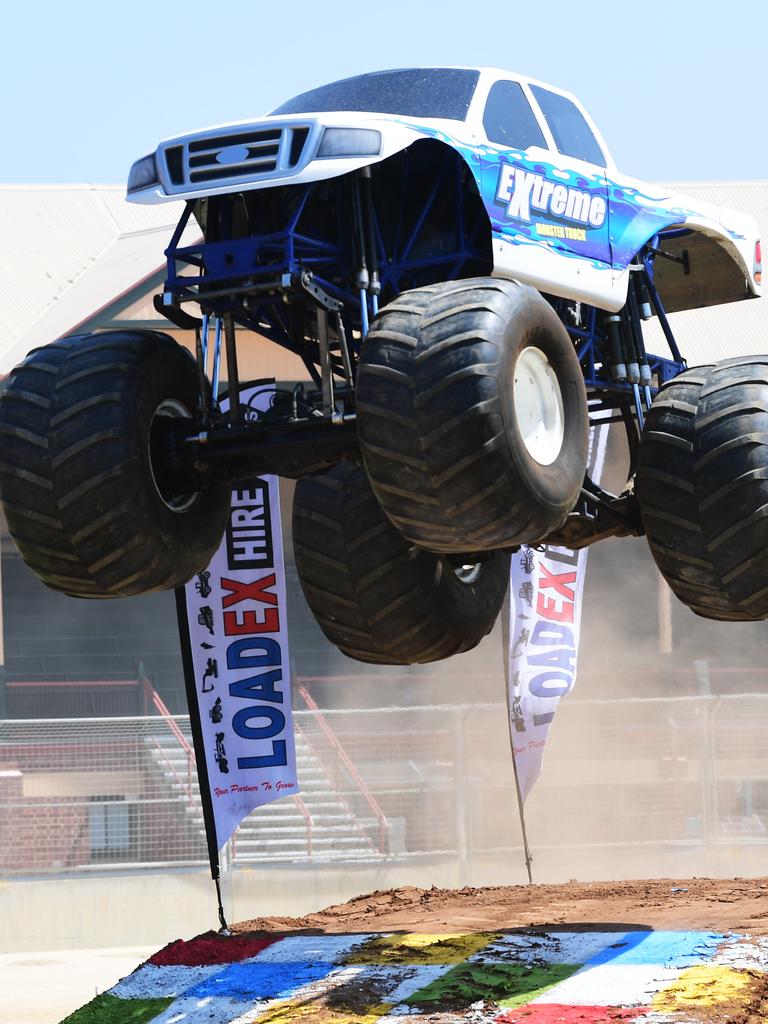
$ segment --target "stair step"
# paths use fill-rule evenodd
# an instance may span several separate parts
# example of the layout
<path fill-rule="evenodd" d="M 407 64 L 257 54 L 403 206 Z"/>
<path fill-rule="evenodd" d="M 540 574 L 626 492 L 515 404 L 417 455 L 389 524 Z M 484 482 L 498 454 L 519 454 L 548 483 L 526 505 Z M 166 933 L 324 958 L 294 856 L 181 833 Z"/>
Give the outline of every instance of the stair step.
<path fill-rule="evenodd" d="M 315 839 L 313 832 L 312 846 L 332 844 L 336 846 L 347 845 L 353 844 L 361 849 L 365 846 L 370 849 L 367 843 L 362 843 L 359 836 L 338 838 L 332 837 L 322 837 Z M 259 841 L 254 839 L 241 839 L 239 835 L 236 840 L 236 846 L 239 851 L 241 846 L 248 847 L 268 846 L 269 848 L 288 845 L 296 845 L 296 839 L 271 839 L 268 844 Z"/>
<path fill-rule="evenodd" d="M 307 832 L 307 820 L 298 816 L 294 818 L 288 818 L 263 822 L 246 819 L 241 823 L 238 829 L 238 835 L 261 835 L 269 833 L 286 833 L 292 831 L 297 831 L 303 834 Z M 343 834 L 353 838 L 368 835 L 368 830 L 364 827 L 347 820 L 337 824 L 325 824 L 326 819 L 314 819 L 311 824 L 311 829 L 313 833 L 325 832 Z M 192 824 L 204 822 L 204 817 L 200 809 L 188 808 L 187 819 Z"/>
<path fill-rule="evenodd" d="M 276 826 L 260 828 L 256 827 L 250 828 L 239 828 L 237 842 L 253 840 L 255 842 L 270 840 L 274 837 L 287 837 L 294 835 L 301 837 L 306 837 L 308 830 L 304 822 L 282 827 Z M 320 835 L 332 837 L 336 835 L 357 842 L 365 838 L 358 833 L 350 837 L 349 829 L 343 826 L 323 826 L 313 825 L 311 832 L 313 839 Z"/>
<path fill-rule="evenodd" d="M 250 818 L 244 820 L 239 827 L 239 834 L 249 833 L 260 834 L 272 831 L 285 832 L 295 829 L 299 829 L 305 833 L 307 829 L 307 820 L 302 817 L 298 816 L 294 818 L 287 818 L 274 821 L 261 821 Z M 326 819 L 312 821 L 311 826 L 313 832 L 331 832 L 355 835 L 367 834 L 365 829 L 361 829 L 348 820 L 335 823 L 326 824 Z"/>
<path fill-rule="evenodd" d="M 314 851 L 310 854 L 305 849 L 290 857 L 290 851 L 279 851 L 275 853 L 250 851 L 238 852 L 237 857 L 238 863 L 327 863 L 337 861 L 356 861 L 371 862 L 380 861 L 385 856 L 369 849 L 357 851 L 353 850 L 335 851 L 328 850 Z"/>
<path fill-rule="evenodd" d="M 175 752 L 169 756 L 161 756 L 158 751 L 153 751 L 152 756 L 156 763 L 167 770 L 173 770 L 186 773 L 188 769 L 189 761 L 187 757 L 178 755 Z M 326 778 L 325 772 L 316 764 L 304 764 L 298 763 L 298 776 L 308 775 Z"/>
<path fill-rule="evenodd" d="M 171 774 L 175 771 L 178 775 L 186 775 L 188 770 L 188 762 L 186 758 L 166 758 L 156 757 L 155 762 L 161 769 Z M 320 779 L 327 783 L 327 777 L 324 771 L 319 767 L 305 768 L 300 768 L 297 774 L 300 779 L 310 777 Z"/>
<path fill-rule="evenodd" d="M 304 804 L 310 814 L 321 814 L 324 819 L 332 817 L 342 820 L 355 821 L 354 816 L 345 809 L 341 804 L 330 801 L 316 801 L 304 799 Z M 292 799 L 288 803 L 289 798 L 281 798 L 287 800 L 283 805 L 276 801 L 255 809 L 252 813 L 259 816 L 259 821 L 265 812 L 261 808 L 269 808 L 269 813 L 276 816 L 293 816 L 297 814 L 296 805 Z M 185 790 L 176 797 L 178 803 L 185 804 L 190 808 L 200 808 L 201 804 L 200 798 L 187 800 Z M 336 812 L 330 815 L 326 812 L 330 811 Z"/>
<path fill-rule="evenodd" d="M 296 795 L 307 796 L 314 798 L 331 797 L 336 805 L 342 801 L 327 784 L 299 778 L 297 791 L 290 792 L 272 793 L 272 802 L 287 801 Z M 180 779 L 171 773 L 167 773 L 163 778 L 168 787 L 176 789 L 186 793 L 190 790 L 195 797 L 199 797 L 200 790 L 198 782 L 194 780 L 188 785 L 186 779 Z M 223 785 L 227 784 L 225 779 Z M 215 784 L 220 784 L 217 780 Z"/>
<path fill-rule="evenodd" d="M 180 743 L 174 736 L 154 736 L 144 737 L 145 744 L 149 747 L 152 753 L 159 755 L 161 749 L 165 753 L 172 753 L 178 756 L 182 755 L 186 756 Z M 296 757 L 297 761 L 304 761 L 311 763 L 316 761 L 315 755 L 306 748 L 302 748 L 297 742 L 296 749 Z M 184 737 L 191 748 L 193 745 L 193 740 L 191 735 Z"/>
<path fill-rule="evenodd" d="M 308 853 L 308 822 L 290 793 L 278 796 L 246 819 L 239 828 L 235 843 L 238 861 L 257 863 L 306 863 L 312 861 L 378 860 L 382 856 L 373 848 L 363 828 L 373 823 L 358 821 L 348 809 L 343 797 L 335 792 L 333 784 L 310 747 L 298 737 L 296 757 L 301 800 L 312 820 L 309 841 L 313 853 Z M 156 770 L 161 792 L 167 793 L 179 806 L 184 827 L 201 836 L 205 834 L 199 785 L 195 772 L 190 775 L 190 759 L 176 737 L 170 733 L 146 738 L 147 751 Z"/>
<path fill-rule="evenodd" d="M 273 815 L 263 815 L 258 813 L 246 818 L 240 826 L 241 830 L 251 827 L 255 828 L 292 821 L 304 823 L 306 819 L 299 813 L 279 816 Z M 335 823 L 332 827 L 349 829 L 354 827 L 352 817 L 341 815 L 323 815 L 321 819 L 324 827 L 326 823 Z M 318 827 L 317 822 L 313 822 L 313 827 Z"/>
<path fill-rule="evenodd" d="M 303 815 L 297 813 L 293 815 L 248 817 L 239 825 L 239 833 L 269 831 L 270 829 L 285 830 L 296 828 L 306 832 L 307 823 Z M 313 817 L 311 828 L 314 832 L 323 831 L 334 831 L 361 835 L 361 826 L 350 817 L 338 815 L 324 816 L 320 818 Z M 185 809 L 189 818 L 202 821 L 203 817 L 200 807 L 187 806 Z"/>

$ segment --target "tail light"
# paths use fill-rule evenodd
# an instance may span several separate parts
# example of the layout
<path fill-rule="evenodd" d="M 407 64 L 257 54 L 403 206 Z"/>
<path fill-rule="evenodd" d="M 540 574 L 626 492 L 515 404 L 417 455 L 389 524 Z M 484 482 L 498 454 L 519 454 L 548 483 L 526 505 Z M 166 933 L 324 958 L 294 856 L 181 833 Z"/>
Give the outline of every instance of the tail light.
<path fill-rule="evenodd" d="M 761 244 L 759 239 L 755 244 L 753 276 L 756 283 L 760 285 L 762 274 L 762 263 Z"/>

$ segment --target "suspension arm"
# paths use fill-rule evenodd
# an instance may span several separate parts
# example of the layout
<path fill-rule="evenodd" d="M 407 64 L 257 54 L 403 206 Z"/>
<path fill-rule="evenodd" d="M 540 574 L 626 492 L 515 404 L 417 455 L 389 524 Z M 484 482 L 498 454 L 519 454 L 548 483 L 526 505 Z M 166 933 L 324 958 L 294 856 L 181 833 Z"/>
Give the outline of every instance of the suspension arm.
<path fill-rule="evenodd" d="M 267 473 L 296 478 L 328 468 L 343 458 L 360 459 L 354 414 L 333 418 L 321 418 L 282 423 L 245 423 L 235 427 L 219 421 L 203 431 L 190 427 L 190 420 L 169 419 L 163 425 L 165 436 L 161 444 L 166 472 L 174 478 L 180 488 L 200 487 L 215 479 L 240 480 Z"/>

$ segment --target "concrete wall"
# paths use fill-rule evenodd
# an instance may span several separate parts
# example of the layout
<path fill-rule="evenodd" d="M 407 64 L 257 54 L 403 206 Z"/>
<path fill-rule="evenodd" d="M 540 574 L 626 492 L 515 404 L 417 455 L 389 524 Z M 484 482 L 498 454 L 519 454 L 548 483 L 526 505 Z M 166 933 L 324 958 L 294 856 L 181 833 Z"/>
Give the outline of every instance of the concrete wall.
<path fill-rule="evenodd" d="M 123 874 L 0 882 L 0 952 L 152 945 L 159 948 L 175 938 L 189 938 L 202 931 L 218 928 L 214 885 L 206 868 Z M 237 869 L 223 881 L 225 910 L 231 923 L 268 915 L 297 916 L 345 900 L 359 893 L 410 884 L 452 886 L 459 882 L 455 863 L 421 864 L 406 863 L 389 865 L 343 865 L 318 869 Z"/>
<path fill-rule="evenodd" d="M 206 868 L 0 882 L 0 954 L 47 950 L 145 946 L 158 949 L 170 941 L 218 928 L 214 885 Z M 524 884 L 525 872 L 521 850 L 476 857 L 472 863 L 462 865 L 457 859 L 421 860 L 375 865 L 344 864 L 312 868 L 239 868 L 224 876 L 224 909 L 231 924 L 265 916 L 299 916 L 346 900 L 362 893 L 402 886 L 444 886 Z M 767 847 L 762 843 L 748 846 L 644 846 L 632 844 L 605 850 L 598 860 L 593 849 L 547 849 L 534 852 L 533 874 L 536 882 L 664 877 L 679 879 L 694 876 L 727 877 L 757 877 L 765 874 Z"/>

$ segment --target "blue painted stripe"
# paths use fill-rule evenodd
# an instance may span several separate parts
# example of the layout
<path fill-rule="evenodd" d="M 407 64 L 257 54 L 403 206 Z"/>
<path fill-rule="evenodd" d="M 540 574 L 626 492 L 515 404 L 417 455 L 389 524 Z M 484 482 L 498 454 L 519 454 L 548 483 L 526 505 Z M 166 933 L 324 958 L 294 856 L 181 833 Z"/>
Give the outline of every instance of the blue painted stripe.
<path fill-rule="evenodd" d="M 229 964 L 218 974 L 199 983 L 185 992 L 186 997 L 228 996 L 232 998 L 273 999 L 288 998 L 301 987 L 324 978 L 340 968 L 336 964 L 317 962 L 260 963 L 252 962 Z"/>
<path fill-rule="evenodd" d="M 726 938 L 724 934 L 698 931 L 639 931 L 627 933 L 616 942 L 587 961 L 586 966 L 596 966 L 602 964 L 657 964 L 664 967 L 683 968 L 710 962 L 717 948 Z M 735 942 L 739 936 L 729 936 Z"/>

